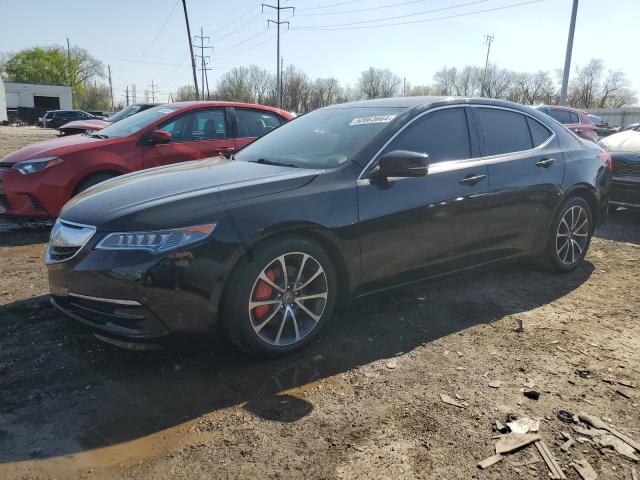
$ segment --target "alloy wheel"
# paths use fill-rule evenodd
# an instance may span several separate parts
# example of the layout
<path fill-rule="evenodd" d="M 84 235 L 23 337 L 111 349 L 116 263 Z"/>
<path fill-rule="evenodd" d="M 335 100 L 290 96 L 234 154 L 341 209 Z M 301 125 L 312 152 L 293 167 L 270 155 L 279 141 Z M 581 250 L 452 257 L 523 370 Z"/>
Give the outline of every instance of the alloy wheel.
<path fill-rule="evenodd" d="M 556 237 L 556 252 L 558 260 L 564 265 L 567 266 L 574 264 L 580 259 L 588 243 L 590 227 L 587 213 L 583 207 L 578 205 L 574 205 L 567 209 L 562 217 L 558 226 Z"/>
<path fill-rule="evenodd" d="M 327 303 L 329 290 L 326 273 L 321 264 L 309 254 L 300 252 L 291 252 L 279 256 L 270 262 L 260 273 L 254 283 L 249 300 L 248 311 L 252 327 L 257 336 L 267 344 L 275 346 L 289 346 L 302 341 L 316 326 L 321 318 Z"/>

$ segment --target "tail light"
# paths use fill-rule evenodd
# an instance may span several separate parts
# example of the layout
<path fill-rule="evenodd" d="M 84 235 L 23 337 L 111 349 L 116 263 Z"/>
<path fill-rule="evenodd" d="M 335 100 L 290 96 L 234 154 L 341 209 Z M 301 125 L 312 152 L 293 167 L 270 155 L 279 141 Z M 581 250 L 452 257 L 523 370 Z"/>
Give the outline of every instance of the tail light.
<path fill-rule="evenodd" d="M 605 165 L 608 171 L 613 171 L 613 161 L 610 153 L 606 151 L 602 151 L 599 156 Z"/>

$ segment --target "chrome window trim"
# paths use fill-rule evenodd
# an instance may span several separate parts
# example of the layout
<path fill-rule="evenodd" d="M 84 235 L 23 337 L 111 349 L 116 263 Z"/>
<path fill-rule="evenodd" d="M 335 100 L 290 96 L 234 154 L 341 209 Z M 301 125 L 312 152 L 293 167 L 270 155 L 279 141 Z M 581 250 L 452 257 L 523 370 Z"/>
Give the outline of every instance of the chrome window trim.
<path fill-rule="evenodd" d="M 87 300 L 102 302 L 120 305 L 131 306 L 141 306 L 141 303 L 133 300 L 123 300 L 98 297 L 91 296 L 73 293 L 68 293 L 69 296 Z"/>
<path fill-rule="evenodd" d="M 430 168 L 428 174 L 440 173 L 477 166 L 493 164 L 511 160 L 510 158 L 505 158 L 525 153 L 531 153 L 546 148 L 556 137 L 556 133 L 552 128 L 529 113 L 506 107 L 490 105 L 474 104 L 458 104 L 443 106 L 428 110 L 417 115 L 408 122 L 389 139 L 376 153 L 361 171 L 356 180 L 357 182 L 361 180 L 366 179 L 365 174 L 391 142 L 407 128 L 416 121 L 426 115 L 444 109 L 469 107 L 470 108 L 488 108 L 508 111 L 526 116 L 543 125 L 547 130 L 551 131 L 551 135 L 541 145 L 525 150 L 511 152 L 489 156 L 472 157 L 467 159 L 445 161 L 434 163 Z"/>

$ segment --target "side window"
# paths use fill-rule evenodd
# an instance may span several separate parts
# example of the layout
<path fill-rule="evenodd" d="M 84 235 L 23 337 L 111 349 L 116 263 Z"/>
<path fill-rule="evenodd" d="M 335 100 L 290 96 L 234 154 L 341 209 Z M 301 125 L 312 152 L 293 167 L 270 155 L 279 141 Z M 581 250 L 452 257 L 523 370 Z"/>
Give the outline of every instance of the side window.
<path fill-rule="evenodd" d="M 532 149 L 532 142 L 526 118 L 523 114 L 505 110 L 485 108 L 478 108 L 477 111 L 484 137 L 488 156 L 497 155 L 527 150 Z"/>
<path fill-rule="evenodd" d="M 435 162 L 453 160 L 467 159 L 471 157 L 471 153 L 468 126 L 465 112 L 463 108 L 448 108 L 428 114 L 411 125 L 394 140 L 386 150 L 391 151 L 400 149 L 429 154 L 429 162 Z"/>
<path fill-rule="evenodd" d="M 552 134 L 550 130 L 539 122 L 527 116 L 527 121 L 533 142 L 533 147 L 537 147 L 543 144 Z"/>
<path fill-rule="evenodd" d="M 573 112 L 569 112 L 571 117 L 571 123 L 577 124 L 580 123 L 579 117 L 577 113 Z"/>
<path fill-rule="evenodd" d="M 171 133 L 173 142 L 199 141 L 212 140 L 219 140 L 227 138 L 227 127 L 225 114 L 225 110 L 221 108 L 214 109 L 205 109 L 193 111 L 180 116 L 158 128 Z"/>
<path fill-rule="evenodd" d="M 68 118 L 77 118 L 81 117 L 81 116 L 80 112 L 74 111 L 68 111 L 70 112 L 65 112 L 65 114 L 64 116 Z"/>
<path fill-rule="evenodd" d="M 549 115 L 555 119 L 559 122 L 563 124 L 569 124 L 574 123 L 570 112 L 567 110 L 552 108 L 554 109 L 549 109 Z"/>
<path fill-rule="evenodd" d="M 238 127 L 238 138 L 249 137 L 259 137 L 265 134 L 281 125 L 284 121 L 276 114 L 271 112 L 240 108 L 235 108 Z"/>

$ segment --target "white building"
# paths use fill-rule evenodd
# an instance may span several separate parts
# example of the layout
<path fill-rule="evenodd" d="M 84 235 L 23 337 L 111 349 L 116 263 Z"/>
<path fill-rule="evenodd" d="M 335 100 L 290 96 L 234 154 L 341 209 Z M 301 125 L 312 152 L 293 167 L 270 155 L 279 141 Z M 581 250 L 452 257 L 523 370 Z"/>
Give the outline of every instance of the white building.
<path fill-rule="evenodd" d="M 0 81 L 0 100 L 0 121 L 5 121 L 8 119 L 19 119 L 26 122 L 33 123 L 48 110 L 68 109 L 72 109 L 72 91 L 70 87 L 66 86 L 27 84 L 8 82 L 4 82 Z"/>

